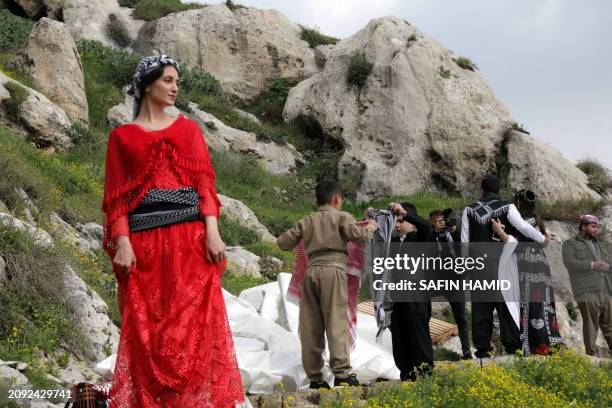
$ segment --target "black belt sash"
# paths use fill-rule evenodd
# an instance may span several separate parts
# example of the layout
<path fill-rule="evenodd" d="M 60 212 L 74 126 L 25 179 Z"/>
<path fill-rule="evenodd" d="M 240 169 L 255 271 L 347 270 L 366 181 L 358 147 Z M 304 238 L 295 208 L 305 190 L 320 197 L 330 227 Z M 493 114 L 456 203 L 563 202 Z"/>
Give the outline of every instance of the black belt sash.
<path fill-rule="evenodd" d="M 149 190 L 144 198 L 137 208 L 128 214 L 130 232 L 139 231 L 184 222 L 200 220 L 199 209 L 199 196 L 196 190 L 192 187 L 185 187 L 178 189 L 153 189 Z"/>

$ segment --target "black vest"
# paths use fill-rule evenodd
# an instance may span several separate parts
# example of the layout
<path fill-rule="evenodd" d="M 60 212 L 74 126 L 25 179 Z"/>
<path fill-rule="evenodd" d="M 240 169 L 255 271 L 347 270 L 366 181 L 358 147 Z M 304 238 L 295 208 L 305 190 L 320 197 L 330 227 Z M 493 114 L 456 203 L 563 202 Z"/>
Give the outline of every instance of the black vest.
<path fill-rule="evenodd" d="M 505 233 L 516 236 L 518 232 L 510 223 L 507 216 L 511 203 L 501 199 L 496 195 L 489 194 L 467 207 L 467 211 L 469 223 L 469 230 L 470 234 L 469 239 L 470 242 L 495 242 L 500 238 L 495 236 L 491 224 L 492 219 L 497 218 L 505 227 Z"/>

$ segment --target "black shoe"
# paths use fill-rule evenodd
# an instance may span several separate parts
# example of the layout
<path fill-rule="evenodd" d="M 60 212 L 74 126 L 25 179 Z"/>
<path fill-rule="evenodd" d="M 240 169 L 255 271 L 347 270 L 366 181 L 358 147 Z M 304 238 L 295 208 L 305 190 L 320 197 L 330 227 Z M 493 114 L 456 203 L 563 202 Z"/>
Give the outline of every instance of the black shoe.
<path fill-rule="evenodd" d="M 472 360 L 473 358 L 472 352 L 468 351 L 464 353 L 461 359 L 464 360 Z"/>
<path fill-rule="evenodd" d="M 309 388 L 312 389 L 323 389 L 330 390 L 331 388 L 329 384 L 325 381 L 324 380 L 320 380 L 318 381 L 311 381 L 310 384 Z"/>
<path fill-rule="evenodd" d="M 356 375 L 354 374 L 350 374 L 346 377 L 342 378 L 336 377 L 334 380 L 334 386 L 345 386 L 343 385 L 350 386 L 361 386 L 360 382 L 357 379 Z"/>

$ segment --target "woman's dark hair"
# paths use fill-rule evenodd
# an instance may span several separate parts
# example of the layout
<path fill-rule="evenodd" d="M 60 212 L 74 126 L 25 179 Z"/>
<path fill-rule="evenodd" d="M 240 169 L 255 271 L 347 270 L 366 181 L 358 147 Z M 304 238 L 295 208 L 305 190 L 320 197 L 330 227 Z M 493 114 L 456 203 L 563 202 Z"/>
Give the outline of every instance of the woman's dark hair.
<path fill-rule="evenodd" d="M 525 215 L 533 217 L 542 234 L 546 234 L 545 226 L 542 219 L 539 215 L 536 210 L 536 204 L 537 200 L 536 195 L 533 191 L 526 189 L 522 189 L 515 194 L 514 199 L 514 203 L 520 211 L 521 215 L 525 216 Z"/>
<path fill-rule="evenodd" d="M 162 76 L 166 66 L 171 66 L 177 68 L 171 64 L 165 64 L 157 67 L 146 75 L 144 75 L 141 79 L 139 86 L 140 95 L 144 98 L 146 88 L 152 84 L 156 81 Z M 137 116 L 139 112 L 136 112 L 136 116 Z M 177 69 L 177 71 L 180 76 L 180 73 Z M 140 111 L 140 105 L 138 108 Z"/>

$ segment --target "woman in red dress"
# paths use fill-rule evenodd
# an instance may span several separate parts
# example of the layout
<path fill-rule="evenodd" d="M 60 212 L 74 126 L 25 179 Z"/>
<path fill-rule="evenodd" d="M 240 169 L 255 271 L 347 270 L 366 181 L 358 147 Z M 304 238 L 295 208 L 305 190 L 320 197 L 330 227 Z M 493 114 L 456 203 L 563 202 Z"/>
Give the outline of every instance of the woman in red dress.
<path fill-rule="evenodd" d="M 110 398 L 112 407 L 146 408 L 151 407 L 232 407 L 245 401 L 221 288 L 221 278 L 226 265 L 224 243 L 220 237 L 217 224 L 220 204 L 215 188 L 215 176 L 205 141 L 197 123 L 181 115 L 175 119 L 164 113 L 164 108 L 173 105 L 178 92 L 178 63 L 162 55 L 143 58 L 138 66 L 129 92 L 135 96 L 134 122 L 114 129 L 108 140 L 103 208 L 106 215 L 104 246 L 112 260 L 119 287 L 119 305 L 122 316 L 121 335 Z"/>

